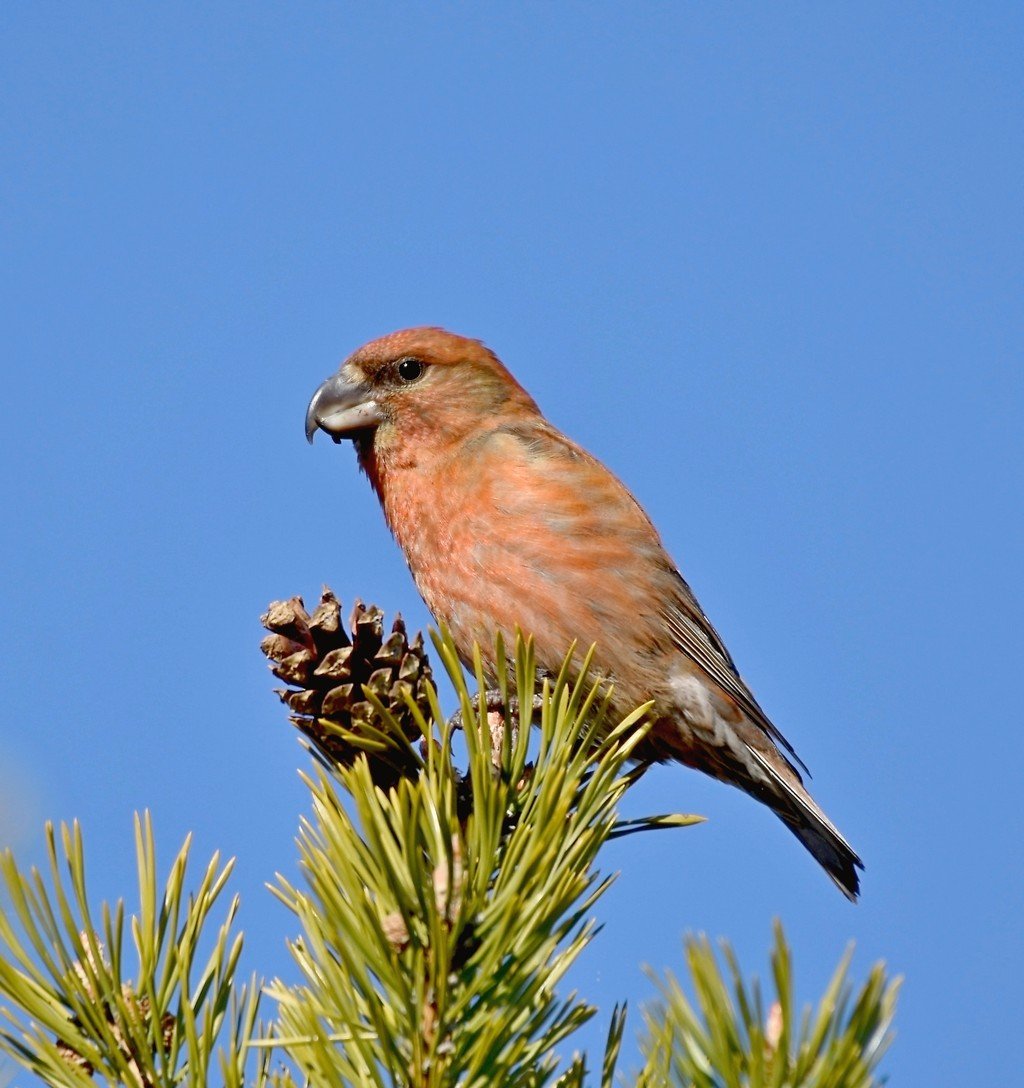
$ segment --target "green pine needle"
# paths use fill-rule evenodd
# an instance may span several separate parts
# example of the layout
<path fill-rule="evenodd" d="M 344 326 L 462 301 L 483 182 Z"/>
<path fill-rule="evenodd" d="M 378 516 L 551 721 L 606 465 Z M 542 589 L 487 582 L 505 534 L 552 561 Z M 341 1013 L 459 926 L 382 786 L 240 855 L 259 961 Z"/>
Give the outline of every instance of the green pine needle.
<path fill-rule="evenodd" d="M 434 643 L 458 695 L 470 765 L 464 774 L 454 767 L 447 725 L 428 734 L 422 773 L 385 792 L 374 786 L 365 760 L 336 772 L 349 803 L 343 804 L 326 774 L 310 781 L 315 811 L 299 835 L 306 891 L 279 880 L 276 893 L 299 917 L 305 936 L 292 947 L 305 982 L 292 989 L 276 984 L 282 1042 L 309 1081 L 366 1085 L 538 1085 L 556 1082 L 557 1048 L 596 1011 L 572 993 L 561 997 L 556 987 L 595 932 L 592 909 L 610 881 L 594 869 L 599 849 L 614 831 L 630 753 L 646 729 L 641 710 L 621 723 L 606 720 L 604 685 L 587 678 L 570 683 L 568 668 L 554 682 L 544 681 L 536 762 L 530 763 L 530 730 L 504 731 L 497 767 L 483 695 L 484 681 L 478 661 L 478 695 L 469 692 L 451 639 L 440 635 Z M 537 681 L 531 642 L 520 641 L 514 664 L 516 691 L 533 693 Z M 623 1026 L 616 1018 L 612 1041 L 616 1051 Z"/>
<path fill-rule="evenodd" d="M 219 1068 L 225 1086 L 245 1084 L 248 1040 L 255 1034 L 260 988 L 254 979 L 242 986 L 234 980 L 242 938 L 233 931 L 238 899 L 231 899 L 214 934 L 205 933 L 231 872 L 232 861 L 222 865 L 215 854 L 200 879 L 198 888 L 186 893 L 185 882 L 190 846 L 187 840 L 175 858 L 162 890 L 157 883 L 154 837 L 147 813 L 136 818 L 135 831 L 140 910 L 127 921 L 137 967 L 130 975 L 126 969 L 125 904 L 101 905 L 97 916 L 89 904 L 82 834 L 77 824 L 46 827 L 47 881 L 37 870 L 21 871 L 9 850 L 0 857 L 0 873 L 11 908 L 0 912 L 0 1039 L 0 1049 L 48 1084 L 82 1088 L 96 1076 L 108 1082 L 144 1088 L 206 1082 L 211 1071 Z M 222 1029 L 228 1024 L 227 1049 L 221 1048 Z"/>
<path fill-rule="evenodd" d="M 640 1088 L 875 1088 L 884 1082 L 875 1076 L 878 1064 L 892 1040 L 892 1025 L 900 980 L 888 981 L 883 964 L 876 965 L 854 999 L 848 974 L 853 949 L 846 951 L 816 1010 L 805 1009 L 798 1023 L 794 1017 L 791 955 L 780 923 L 776 923 L 772 967 L 775 1001 L 766 1009 L 757 980 L 747 987 L 729 945 L 723 944 L 724 970 L 706 937 L 688 938 L 685 949 L 695 999 L 689 999 L 672 973 L 654 979 L 662 996 L 659 1003 L 645 1011 L 646 1033 L 641 1045 L 645 1062 L 635 1084 Z"/>

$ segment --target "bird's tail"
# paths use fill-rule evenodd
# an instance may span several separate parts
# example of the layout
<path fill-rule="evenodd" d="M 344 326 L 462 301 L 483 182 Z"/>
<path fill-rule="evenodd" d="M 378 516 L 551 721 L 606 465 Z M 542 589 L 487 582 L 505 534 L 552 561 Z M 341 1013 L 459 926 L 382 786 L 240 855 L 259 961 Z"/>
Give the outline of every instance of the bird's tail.
<path fill-rule="evenodd" d="M 773 766 L 775 761 L 748 745 L 748 749 L 774 786 L 761 797 L 816 859 L 836 885 L 851 902 L 856 902 L 860 890 L 857 869 L 864 870 L 863 862 L 804 788 L 796 772 L 779 760 L 780 766 Z"/>

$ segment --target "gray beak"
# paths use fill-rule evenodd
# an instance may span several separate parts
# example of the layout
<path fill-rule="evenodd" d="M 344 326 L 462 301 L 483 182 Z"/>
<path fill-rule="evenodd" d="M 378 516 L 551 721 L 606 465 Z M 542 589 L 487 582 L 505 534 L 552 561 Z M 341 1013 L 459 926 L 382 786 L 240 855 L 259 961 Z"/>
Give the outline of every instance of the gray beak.
<path fill-rule="evenodd" d="M 317 429 L 323 430 L 337 441 L 374 427 L 381 422 L 383 417 L 369 387 L 365 384 L 347 382 L 339 372 L 325 381 L 314 393 L 306 412 L 305 429 L 307 439 L 311 444 Z"/>

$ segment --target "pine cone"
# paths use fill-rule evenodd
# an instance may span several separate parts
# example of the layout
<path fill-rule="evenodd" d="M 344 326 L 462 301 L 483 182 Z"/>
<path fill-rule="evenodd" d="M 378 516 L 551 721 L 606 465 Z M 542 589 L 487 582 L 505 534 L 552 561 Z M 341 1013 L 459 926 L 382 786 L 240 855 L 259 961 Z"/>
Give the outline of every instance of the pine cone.
<path fill-rule="evenodd" d="M 300 597 L 272 603 L 260 621 L 271 632 L 260 644 L 274 674 L 292 687 L 276 691 L 292 712 L 291 719 L 329 766 L 348 766 L 360 752 L 366 754 L 377 782 L 391 784 L 410 770 L 410 745 L 423 735 L 403 696 L 408 692 L 425 718 L 429 713 L 427 687 L 433 680 L 421 633 L 409 643 L 403 619 L 397 615 L 385 639 L 382 610 L 356 601 L 349 622 L 350 636 L 341 621 L 340 604 L 331 590 L 325 586 L 319 604 L 310 616 Z M 396 737 L 392 726 L 363 693 L 366 687 L 386 708 L 402 733 Z"/>

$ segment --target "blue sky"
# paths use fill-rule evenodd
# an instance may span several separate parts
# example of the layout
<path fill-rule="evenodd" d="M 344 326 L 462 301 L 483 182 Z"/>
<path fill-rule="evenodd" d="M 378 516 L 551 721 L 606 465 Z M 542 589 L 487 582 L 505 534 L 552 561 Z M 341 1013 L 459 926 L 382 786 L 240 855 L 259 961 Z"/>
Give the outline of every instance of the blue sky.
<path fill-rule="evenodd" d="M 560 426 L 618 471 L 645 505 L 759 698 L 814 772 L 814 793 L 866 859 L 863 903 L 850 908 L 777 822 L 747 798 L 680 768 L 658 770 L 629 801 L 635 811 L 695 810 L 711 819 L 697 830 L 632 838 L 608 851 L 621 876 L 602 908 L 607 925 L 574 980 L 603 1009 L 650 995 L 639 964 L 680 966 L 680 935 L 691 929 L 732 938 L 746 967 L 764 970 L 773 916 L 787 923 L 803 997 L 815 997 L 849 938 L 860 974 L 878 957 L 907 977 L 889 1070 L 898 1085 L 1009 1084 L 1018 1073 L 1022 997 L 1021 645 L 1022 15 L 1018 4 L 171 5 L 7 4 L 0 13 L 0 208 L 4 318 L 2 612 L 7 622 L 0 729 L 0 833 L 27 861 L 39 856 L 43 818 L 83 820 L 98 896 L 131 891 L 131 812 L 150 806 L 166 858 L 191 828 L 199 851 L 236 854 L 251 969 L 292 975 L 283 944 L 292 921 L 262 888 L 276 870 L 292 871 L 303 762 L 256 648 L 265 602 L 330 583 L 346 602 L 360 594 L 424 627 L 429 620 L 348 447 L 304 444 L 301 419 L 311 391 L 353 347 L 397 327 L 430 322 L 488 341 Z"/>

